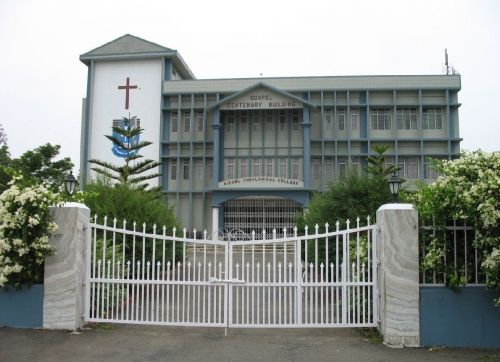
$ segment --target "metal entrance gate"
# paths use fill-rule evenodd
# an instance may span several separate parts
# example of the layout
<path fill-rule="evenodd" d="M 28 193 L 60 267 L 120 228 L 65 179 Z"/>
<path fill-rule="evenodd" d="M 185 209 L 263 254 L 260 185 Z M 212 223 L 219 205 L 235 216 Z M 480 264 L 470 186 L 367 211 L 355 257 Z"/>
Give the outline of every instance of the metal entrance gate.
<path fill-rule="evenodd" d="M 87 322 L 104 322 L 196 326 L 235 327 L 363 327 L 376 326 L 378 306 L 376 247 L 376 225 L 359 226 L 359 219 L 356 228 L 340 230 L 337 224 L 335 232 L 328 232 L 328 224 L 321 234 L 317 225 L 312 235 L 297 236 L 297 230 L 283 230 L 283 238 L 277 238 L 275 233 L 267 235 L 265 231 L 245 241 L 223 241 L 206 239 L 206 231 L 202 239 L 188 239 L 186 230 L 178 237 L 174 228 L 168 235 L 165 227 L 158 234 L 155 226 L 149 231 L 144 224 L 140 231 L 126 228 L 126 222 L 119 228 L 115 221 L 108 227 L 106 218 L 101 226 L 95 217 L 87 247 L 86 309 L 85 318 Z"/>
<path fill-rule="evenodd" d="M 303 210 L 303 206 L 297 202 L 292 200 L 275 198 L 242 198 L 231 200 L 224 202 L 224 229 L 228 231 L 237 230 L 249 236 L 254 229 L 260 231 L 265 230 L 270 235 L 275 228 L 277 231 L 277 236 L 282 238 L 282 232 L 284 228 L 291 229 L 295 224 L 297 214 L 302 214 Z"/>

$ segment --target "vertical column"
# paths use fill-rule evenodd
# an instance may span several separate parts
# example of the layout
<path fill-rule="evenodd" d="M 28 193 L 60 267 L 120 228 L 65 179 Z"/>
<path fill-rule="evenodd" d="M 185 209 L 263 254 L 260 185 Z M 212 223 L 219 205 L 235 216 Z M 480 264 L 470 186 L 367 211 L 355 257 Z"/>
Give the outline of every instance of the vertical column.
<path fill-rule="evenodd" d="M 380 298 L 380 325 L 384 343 L 388 345 L 415 347 L 420 346 L 419 299 L 419 265 L 418 242 L 418 214 L 411 204 L 387 204 L 381 206 L 377 212 L 377 223 L 380 229 L 380 237 L 376 244 L 380 262 L 379 282 Z"/>
<path fill-rule="evenodd" d="M 218 239 L 219 237 L 218 233 L 219 227 L 219 206 L 212 206 L 212 231 L 213 239 Z"/>
<path fill-rule="evenodd" d="M 221 161 L 221 148 L 223 134 L 222 136 L 221 131 L 222 126 L 220 122 L 220 112 L 217 106 L 213 111 L 213 121 L 212 125 L 213 131 L 213 142 L 214 140 L 213 149 L 213 188 L 217 188 L 218 183 L 221 178 L 220 177 L 221 173 L 221 169 L 220 165 L 223 161 L 223 157 Z"/>
<path fill-rule="evenodd" d="M 309 106 L 304 105 L 303 110 L 303 120 L 302 124 L 303 128 L 303 147 L 304 151 L 303 156 L 304 160 L 303 161 L 303 174 L 304 184 L 305 188 L 310 188 L 310 176 L 311 172 L 310 167 L 310 126 L 311 128 L 310 117 Z"/>
<path fill-rule="evenodd" d="M 43 327 L 49 329 L 58 329 L 75 330 L 83 326 L 85 266 L 86 242 L 90 231 L 88 224 L 90 217 L 90 211 L 85 205 L 76 203 L 68 203 L 61 207 L 52 207 L 51 212 L 54 222 L 60 227 L 50 240 L 55 249 L 55 253 L 51 256 L 47 257 L 45 262 L 44 285 L 43 318 Z"/>

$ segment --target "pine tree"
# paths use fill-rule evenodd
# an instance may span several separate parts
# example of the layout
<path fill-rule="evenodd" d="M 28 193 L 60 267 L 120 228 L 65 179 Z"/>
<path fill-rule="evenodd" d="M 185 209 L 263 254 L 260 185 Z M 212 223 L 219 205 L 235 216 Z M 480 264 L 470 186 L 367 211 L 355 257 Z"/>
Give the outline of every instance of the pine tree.
<path fill-rule="evenodd" d="M 388 150 L 389 146 L 385 145 L 375 145 L 371 148 L 377 153 L 377 155 L 368 157 L 368 161 L 369 165 L 366 169 L 367 173 L 375 177 L 385 178 L 384 179 L 400 170 L 399 166 L 389 164 L 385 164 L 385 152 Z"/>
<path fill-rule="evenodd" d="M 149 159 L 138 160 L 144 156 L 138 155 L 141 149 L 152 144 L 150 141 L 139 141 L 139 136 L 143 133 L 144 129 L 136 126 L 137 120 L 135 116 L 131 118 L 123 117 L 123 127 L 112 126 L 113 135 L 106 135 L 107 138 L 112 141 L 114 148 L 120 152 L 124 157 L 125 165 L 119 166 L 96 159 L 92 159 L 87 162 L 100 166 L 90 168 L 94 171 L 109 178 L 116 180 L 123 185 L 134 186 L 144 189 L 149 185 L 141 182 L 158 177 L 162 175 L 157 172 L 145 175 L 144 173 L 159 166 L 159 162 Z"/>

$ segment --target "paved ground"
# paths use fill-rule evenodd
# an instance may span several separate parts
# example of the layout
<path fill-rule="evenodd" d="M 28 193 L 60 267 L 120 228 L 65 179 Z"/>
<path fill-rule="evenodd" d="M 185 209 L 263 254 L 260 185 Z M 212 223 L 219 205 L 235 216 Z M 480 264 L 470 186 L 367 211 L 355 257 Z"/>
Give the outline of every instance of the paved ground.
<path fill-rule="evenodd" d="M 392 349 L 381 344 L 377 337 L 352 329 L 304 329 L 300 330 L 254 329 L 231 329 L 225 338 L 223 329 L 181 328 L 128 325 L 114 325 L 103 324 L 95 325 L 77 335 L 62 331 L 28 330 L 0 328 L 0 362 L 17 361 L 169 361 L 338 361 L 500 361 L 500 350 L 444 349 L 440 348 Z"/>

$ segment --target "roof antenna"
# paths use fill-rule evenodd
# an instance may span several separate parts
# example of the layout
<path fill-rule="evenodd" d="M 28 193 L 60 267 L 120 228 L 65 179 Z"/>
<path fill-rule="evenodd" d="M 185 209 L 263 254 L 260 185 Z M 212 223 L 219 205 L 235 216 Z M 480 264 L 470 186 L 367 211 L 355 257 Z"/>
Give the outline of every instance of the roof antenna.
<path fill-rule="evenodd" d="M 446 71 L 446 75 L 449 75 L 449 71 L 448 56 L 447 50 L 445 47 L 445 61 Z"/>

